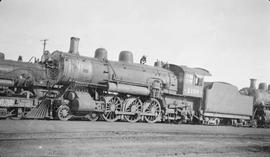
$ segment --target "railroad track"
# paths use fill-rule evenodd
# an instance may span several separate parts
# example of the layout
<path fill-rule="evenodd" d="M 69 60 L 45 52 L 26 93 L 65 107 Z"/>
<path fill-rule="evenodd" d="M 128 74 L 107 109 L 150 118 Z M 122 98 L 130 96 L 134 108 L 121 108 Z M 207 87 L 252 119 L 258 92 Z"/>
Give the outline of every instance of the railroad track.
<path fill-rule="evenodd" d="M 241 134 L 243 135 L 235 134 L 218 134 L 200 133 L 202 134 L 196 133 L 192 133 L 170 132 L 153 132 L 131 131 L 100 131 L 96 132 L 96 131 L 92 132 L 86 131 L 82 131 L 80 132 L 36 132 L 20 133 L 16 133 L 0 132 L 0 141 L 17 140 L 26 140 L 59 139 L 97 139 L 101 138 L 112 139 L 133 139 L 154 138 L 158 139 L 165 138 L 170 138 L 175 140 L 180 139 L 188 138 L 189 139 L 197 138 L 214 139 L 237 139 L 262 140 L 262 139 L 267 141 L 268 139 L 270 142 L 270 134 L 269 136 L 265 135 L 253 134 Z"/>
<path fill-rule="evenodd" d="M 10 120 L 0 121 L 0 156 L 59 156 L 110 156 L 114 157 L 123 156 L 135 157 L 140 156 L 157 156 L 161 157 L 174 156 L 218 156 L 222 157 L 227 156 L 269 156 L 270 150 L 270 135 L 268 129 L 245 128 L 206 126 L 189 125 L 149 124 L 139 123 L 133 124 L 120 122 L 112 123 L 105 122 L 59 121 L 29 120 L 24 120 L 16 121 Z"/>

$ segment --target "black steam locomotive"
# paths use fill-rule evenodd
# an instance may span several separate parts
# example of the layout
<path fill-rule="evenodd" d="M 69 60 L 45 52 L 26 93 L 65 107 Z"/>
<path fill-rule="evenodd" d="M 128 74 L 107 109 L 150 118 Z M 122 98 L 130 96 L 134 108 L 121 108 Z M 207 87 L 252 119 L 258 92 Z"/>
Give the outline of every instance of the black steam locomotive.
<path fill-rule="evenodd" d="M 265 126 L 265 125 L 269 126 L 270 124 L 270 86 L 269 84 L 267 89 L 267 84 L 262 82 L 262 83 L 259 84 L 258 88 L 256 88 L 256 79 L 250 79 L 250 87 L 242 88 L 240 91 L 241 94 L 246 95 L 253 97 L 253 102 L 254 106 L 253 107 L 254 112 L 252 119 L 256 119 L 257 125 L 260 126 Z"/>
<path fill-rule="evenodd" d="M 69 53 L 55 51 L 45 60 L 44 64 L 50 67 L 49 76 L 51 78 L 65 89 L 62 93 L 63 96 L 53 102 L 56 109 L 56 114 L 59 119 L 63 120 L 67 120 L 73 116 L 83 115 L 92 120 L 96 120 L 99 116 L 108 121 L 116 121 L 120 119 L 124 119 L 130 122 L 136 122 L 142 120 L 152 123 L 159 121 L 191 121 L 195 118 L 199 118 L 200 105 L 203 97 L 203 80 L 204 76 L 210 76 L 210 73 L 206 70 L 198 68 L 189 68 L 185 66 L 181 66 L 170 64 L 163 64 L 160 62 L 156 62 L 154 67 L 143 64 L 133 63 L 133 56 L 131 52 L 127 51 L 121 51 L 118 62 L 107 60 L 107 50 L 101 48 L 96 50 L 94 58 L 80 56 L 78 53 L 78 38 L 72 38 Z"/>
<path fill-rule="evenodd" d="M 32 108 L 36 106 L 39 102 L 37 98 L 42 96 L 40 94 L 43 88 L 46 91 L 48 81 L 47 79 L 46 70 L 44 66 L 38 63 L 23 62 L 21 57 L 19 57 L 18 61 L 6 60 L 4 54 L 0 52 L 0 117 L 7 117 L 20 118 L 27 112 Z"/>

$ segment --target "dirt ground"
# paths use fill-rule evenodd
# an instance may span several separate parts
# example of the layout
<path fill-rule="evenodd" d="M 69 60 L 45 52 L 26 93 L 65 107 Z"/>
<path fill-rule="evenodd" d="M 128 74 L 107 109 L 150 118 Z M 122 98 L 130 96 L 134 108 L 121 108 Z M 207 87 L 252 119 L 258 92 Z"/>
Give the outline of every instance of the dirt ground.
<path fill-rule="evenodd" d="M 210 126 L 192 125 L 160 124 L 135 123 L 119 122 L 112 123 L 106 122 L 72 121 L 57 121 L 35 120 L 0 120 L 0 157 L 32 156 L 34 157 L 57 156 L 87 156 L 134 157 L 159 157 L 196 156 L 211 156 L 215 157 L 234 156 L 239 156 L 243 157 L 250 156 L 266 156 L 270 157 L 270 129 L 254 128 L 241 128 L 226 126 Z"/>

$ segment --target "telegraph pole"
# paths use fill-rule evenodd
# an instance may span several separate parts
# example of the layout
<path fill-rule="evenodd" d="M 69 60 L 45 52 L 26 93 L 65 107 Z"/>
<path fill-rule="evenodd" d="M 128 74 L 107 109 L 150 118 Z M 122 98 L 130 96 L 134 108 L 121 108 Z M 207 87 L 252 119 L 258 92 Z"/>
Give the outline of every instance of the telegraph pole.
<path fill-rule="evenodd" d="M 41 40 L 43 43 L 43 54 L 45 52 L 46 48 L 46 46 L 48 39 L 45 39 Z"/>

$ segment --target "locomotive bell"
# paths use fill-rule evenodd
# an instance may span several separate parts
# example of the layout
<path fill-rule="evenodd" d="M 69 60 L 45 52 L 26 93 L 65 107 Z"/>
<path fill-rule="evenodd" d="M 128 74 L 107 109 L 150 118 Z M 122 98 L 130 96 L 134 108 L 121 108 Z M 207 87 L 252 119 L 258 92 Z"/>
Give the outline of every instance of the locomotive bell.
<path fill-rule="evenodd" d="M 103 59 L 107 60 L 107 50 L 103 48 L 100 48 L 96 49 L 94 58 L 100 59 L 101 60 L 105 60 Z"/>
<path fill-rule="evenodd" d="M 79 54 L 78 50 L 79 42 L 80 38 L 72 37 L 71 36 L 70 44 L 70 48 L 69 53 L 74 54 Z"/>
<path fill-rule="evenodd" d="M 0 53 L 0 60 L 5 60 L 5 54 L 1 52 Z"/>
<path fill-rule="evenodd" d="M 132 52 L 128 51 L 121 51 L 119 55 L 119 61 L 129 63 L 133 63 L 133 56 Z"/>

